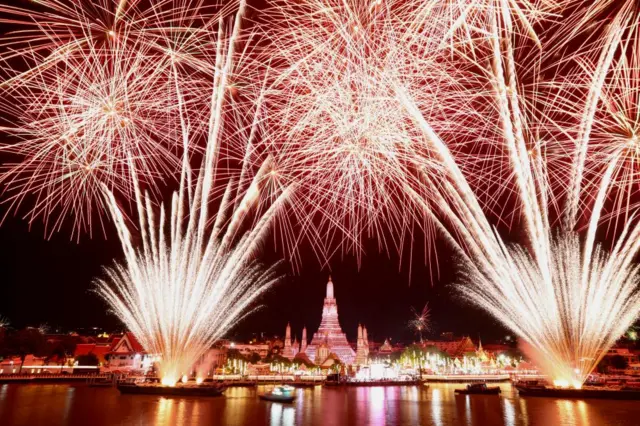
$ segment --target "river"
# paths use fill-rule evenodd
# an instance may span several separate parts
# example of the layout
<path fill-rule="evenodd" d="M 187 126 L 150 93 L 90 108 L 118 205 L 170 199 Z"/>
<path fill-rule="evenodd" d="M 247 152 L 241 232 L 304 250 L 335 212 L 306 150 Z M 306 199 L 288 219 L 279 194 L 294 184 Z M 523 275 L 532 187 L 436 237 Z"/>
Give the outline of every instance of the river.
<path fill-rule="evenodd" d="M 543 398 L 520 398 L 508 383 L 501 386 L 502 396 L 454 396 L 454 389 L 463 385 L 443 384 L 431 384 L 428 388 L 418 386 L 396 387 L 327 388 L 297 389 L 298 398 L 292 405 L 260 401 L 256 395 L 268 388 L 229 388 L 221 398 L 190 398 L 122 395 L 114 388 L 90 388 L 85 385 L 50 384 L 0 384 L 0 426 L 59 426 L 165 425 L 169 426 L 196 425 L 316 425 L 320 426 L 343 425 L 480 425 L 484 426 L 503 425 L 587 425 L 591 426 L 612 425 L 640 425 L 640 403 L 632 401 L 570 400 Z"/>

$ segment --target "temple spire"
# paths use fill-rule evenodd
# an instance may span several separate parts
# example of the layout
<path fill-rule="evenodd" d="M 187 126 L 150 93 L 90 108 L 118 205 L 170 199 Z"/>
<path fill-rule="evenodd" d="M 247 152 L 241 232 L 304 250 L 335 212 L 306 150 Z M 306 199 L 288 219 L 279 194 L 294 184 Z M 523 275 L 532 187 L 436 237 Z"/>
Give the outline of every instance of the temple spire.
<path fill-rule="evenodd" d="M 334 290 L 333 283 L 331 279 L 331 277 L 329 274 L 329 279 L 327 284 L 326 293 L 326 298 L 329 299 L 333 299 L 334 297 Z"/>
<path fill-rule="evenodd" d="M 306 352 L 307 346 L 307 334 L 306 325 L 303 329 L 302 333 L 302 337 L 300 351 L 301 352 L 303 353 Z"/>
<path fill-rule="evenodd" d="M 322 316 L 320 326 L 306 349 L 306 353 L 310 360 L 317 364 L 321 364 L 324 360 L 324 356 L 319 353 L 321 346 L 325 346 L 323 350 L 327 350 L 326 345 L 331 353 L 335 354 L 341 361 L 347 365 L 352 365 L 355 358 L 355 352 L 347 340 L 345 333 L 342 332 L 339 322 L 338 315 L 337 302 L 334 293 L 334 285 L 329 275 L 322 312 Z"/>
<path fill-rule="evenodd" d="M 291 359 L 295 356 L 293 349 L 291 339 L 291 330 L 290 323 L 287 323 L 287 327 L 286 328 L 284 346 L 282 354 L 285 358 Z"/>

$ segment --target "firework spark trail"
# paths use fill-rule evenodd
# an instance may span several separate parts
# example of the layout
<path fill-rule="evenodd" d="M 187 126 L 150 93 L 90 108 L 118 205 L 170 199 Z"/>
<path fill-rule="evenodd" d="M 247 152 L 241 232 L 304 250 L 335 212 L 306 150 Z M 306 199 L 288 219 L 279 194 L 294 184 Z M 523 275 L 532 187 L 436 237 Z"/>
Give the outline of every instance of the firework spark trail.
<path fill-rule="evenodd" d="M 577 63 L 575 67 L 562 75 L 562 80 L 548 88 L 562 93 L 555 108 L 568 124 L 577 120 L 580 124 L 576 132 L 571 132 L 571 136 L 578 141 L 575 145 L 579 155 L 570 167 L 573 175 L 569 177 L 579 183 L 573 187 L 561 189 L 560 193 L 567 192 L 567 213 L 564 219 L 568 227 L 575 227 L 581 210 L 590 209 L 594 197 L 588 197 L 592 193 L 598 193 L 599 179 L 615 157 L 616 165 L 608 191 L 609 199 L 602 218 L 612 224 L 615 234 L 619 224 L 628 220 L 630 213 L 638 206 L 633 200 L 637 190 L 637 150 L 640 131 L 638 103 L 640 92 L 640 79 L 638 75 L 640 60 L 637 53 L 640 42 L 638 30 L 640 19 L 633 2 L 622 2 L 619 7 L 617 14 L 609 20 L 607 26 L 597 20 L 593 25 L 601 36 L 595 41 L 586 45 L 584 52 L 568 58 Z M 556 143 L 554 155 L 561 159 L 572 149 Z M 568 126 L 563 122 L 561 126 Z"/>
<path fill-rule="evenodd" d="M 215 80 L 212 102 L 218 102 L 213 107 L 205 160 L 192 188 L 186 153 L 179 191 L 173 194 L 170 207 L 161 206 L 159 216 L 154 215 L 150 197 L 142 194 L 134 175 L 135 193 L 141 239 L 140 247 L 135 247 L 130 229 L 113 193 L 107 191 L 111 210 L 123 247 L 126 261 L 107 270 L 107 279 L 98 280 L 98 292 L 140 341 L 148 353 L 161 355 L 160 371 L 163 385 L 174 385 L 183 375 L 188 374 L 195 361 L 232 326 L 245 315 L 256 298 L 276 281 L 275 266 L 263 269 L 254 259 L 274 216 L 287 194 L 285 190 L 247 232 L 240 231 L 250 210 L 255 209 L 268 166 L 259 168 L 245 192 L 237 194 L 236 180 L 229 180 L 217 213 L 209 209 L 215 172 L 212 154 L 220 145 L 221 131 L 225 115 L 218 97 L 224 97 L 226 74 L 233 69 L 234 45 L 237 41 L 239 24 L 245 4 L 241 2 L 230 38 L 219 38 L 217 49 L 225 66 Z"/>
<path fill-rule="evenodd" d="M 567 201 L 568 205 L 566 221 L 566 227 L 572 230 L 576 225 L 586 158 L 597 108 L 602 94 L 605 79 L 614 59 L 618 47 L 622 40 L 622 36 L 629 25 L 629 19 L 628 15 L 631 11 L 625 8 L 622 13 L 618 14 L 612 23 L 606 42 L 597 66 L 594 80 L 589 86 L 589 93 L 586 103 L 585 112 L 580 126 L 579 139 L 577 145 L 578 152 L 573 165 L 573 175 L 571 181 L 576 183 L 571 188 Z M 631 1 L 626 3 L 631 6 Z"/>
<path fill-rule="evenodd" d="M 465 100 L 455 91 L 448 95 L 447 88 L 456 86 L 455 79 L 445 72 L 447 61 L 434 54 L 416 61 L 416 53 L 406 46 L 412 42 L 399 16 L 394 15 L 399 3 L 394 1 L 366 3 L 315 0 L 293 5 L 275 3 L 268 12 L 269 22 L 266 33 L 272 41 L 262 60 L 274 63 L 264 99 L 264 106 L 269 116 L 269 152 L 274 158 L 275 174 L 282 182 L 296 182 L 298 189 L 289 202 L 296 207 L 292 214 L 301 230 L 290 245 L 295 247 L 301 239 L 309 240 L 324 263 L 339 251 L 355 253 L 360 259 L 364 240 L 371 238 L 378 241 L 380 250 L 402 252 L 405 240 L 411 240 L 414 226 L 421 226 L 429 235 L 431 226 L 413 200 L 406 195 L 405 186 L 420 192 L 424 190 L 417 170 L 431 170 L 436 173 L 439 166 L 431 161 L 431 154 L 422 142 L 422 134 L 395 98 L 390 81 L 400 80 L 420 96 L 420 104 L 429 105 L 433 114 L 442 116 L 448 96 L 453 96 L 464 105 Z M 440 37 L 416 47 L 421 52 L 437 51 L 444 29 L 435 19 L 431 30 Z M 443 119 L 437 125 L 461 128 L 461 124 L 446 123 Z"/>
<path fill-rule="evenodd" d="M 433 2 L 423 5 L 416 2 L 407 2 L 399 7 L 405 9 L 403 13 L 411 15 L 410 25 L 414 28 L 420 28 L 429 25 L 434 14 L 447 26 L 440 43 L 449 43 L 453 48 L 462 39 L 469 47 L 474 48 L 474 40 L 477 36 L 478 31 L 489 27 L 497 11 L 507 20 L 511 21 L 509 31 L 520 31 L 540 46 L 540 42 L 537 32 L 534 27 L 538 23 L 559 17 L 560 12 L 573 0 L 548 1 L 542 0 L 445 0 L 437 2 Z"/>
<path fill-rule="evenodd" d="M 413 307 L 411 308 L 412 318 L 408 324 L 411 329 L 419 336 L 421 343 L 422 341 L 422 333 L 429 331 L 431 326 L 430 315 L 430 310 L 427 303 L 419 313 Z"/>
<path fill-rule="evenodd" d="M 229 2 L 221 7 L 217 4 L 205 6 L 198 2 L 167 0 L 153 2 L 143 9 L 138 1 L 99 0 L 95 2 L 86 2 L 50 0 L 38 1 L 38 9 L 0 5 L 0 22 L 16 27 L 14 31 L 7 33 L 0 44 L 0 60 L 7 62 L 21 57 L 28 66 L 28 70 L 15 70 L 0 86 L 6 86 L 30 79 L 34 75 L 56 64 L 64 55 L 81 53 L 84 48 L 111 45 L 115 43 L 145 43 L 157 49 L 159 53 L 165 53 L 171 47 L 177 48 L 174 52 L 182 62 L 188 62 L 193 67 L 211 71 L 211 64 L 205 60 L 210 28 L 216 24 L 220 17 L 228 16 L 233 10 L 234 2 Z"/>
<path fill-rule="evenodd" d="M 294 4 L 273 2 L 267 13 L 266 35 L 270 40 L 269 47 L 259 61 L 270 64 L 271 77 L 263 103 L 268 114 L 271 147 L 266 148 L 274 158 L 275 172 L 281 181 L 298 183 L 299 190 L 289 201 L 295 207 L 289 215 L 287 229 L 301 229 L 287 245 L 294 248 L 303 240 L 310 240 L 323 263 L 339 252 L 352 252 L 360 260 L 364 241 L 370 239 L 377 241 L 379 250 L 403 253 L 406 241 L 413 239 L 413 229 L 418 226 L 428 235 L 434 234 L 434 226 L 407 193 L 407 187 L 429 199 L 429 190 L 423 186 L 419 171 L 438 175 L 440 165 L 433 158 L 433 151 L 422 140 L 423 136 L 399 103 L 393 85 L 401 84 L 424 112 L 428 111 L 434 131 L 442 135 L 454 135 L 480 139 L 490 120 L 477 127 L 463 111 L 483 96 L 472 92 L 465 86 L 478 84 L 478 77 L 451 58 L 452 50 L 475 45 L 476 38 L 489 39 L 495 36 L 483 27 L 498 26 L 496 40 L 519 29 L 537 41 L 532 24 L 554 16 L 562 2 L 488 0 L 431 2 L 427 4 L 378 0 L 369 2 L 326 0 L 310 0 Z M 522 132 L 517 121 L 511 134 L 519 150 L 520 161 L 526 162 Z M 485 164 L 490 156 L 455 156 L 458 162 Z M 504 93 L 504 102 L 517 114 L 517 99 Z M 513 90 L 514 81 L 508 81 L 508 90 Z M 532 191 L 522 183 L 521 190 Z"/>
<path fill-rule="evenodd" d="M 0 59 L 8 65 L 2 68 L 8 78 L 3 81 L 0 111 L 13 122 L 1 131 L 14 137 L 0 149 L 8 155 L 1 178 L 10 208 L 6 214 L 30 203 L 25 216 L 31 224 L 38 218 L 44 222 L 47 237 L 59 230 L 66 218 L 73 217 L 73 234 L 79 239 L 82 233 L 92 234 L 96 218 L 104 232 L 104 198 L 100 195 L 102 183 L 123 197 L 132 197 L 133 187 L 128 170 L 128 159 L 133 158 L 140 179 L 153 190 L 180 166 L 179 155 L 184 149 L 179 114 L 188 116 L 186 122 L 196 142 L 198 132 L 206 130 L 208 89 L 215 65 L 208 47 L 216 35 L 212 27 L 231 11 L 228 5 L 213 12 L 186 2 L 163 1 L 154 3 L 147 9 L 139 9 L 134 2 L 114 2 L 106 0 L 98 4 L 50 1 L 41 2 L 42 12 L 6 6 L 0 7 L 4 21 L 18 26 L 20 30 L 5 37 Z M 22 58 L 29 68 L 26 72 L 14 66 Z"/>
<path fill-rule="evenodd" d="M 438 203 L 428 206 L 446 223 L 440 229 L 448 235 L 448 240 L 461 248 L 465 270 L 461 291 L 471 301 L 488 311 L 535 348 L 535 359 L 559 385 L 580 387 L 588 375 L 608 349 L 636 317 L 640 307 L 638 268 L 633 261 L 640 248 L 640 227 L 632 216 L 626 222 L 611 251 L 607 252 L 594 241 L 603 205 L 620 155 L 611 155 L 605 172 L 597 174 L 597 193 L 589 218 L 589 225 L 584 239 L 571 229 L 564 229 L 554 236 L 547 218 L 548 197 L 552 196 L 546 183 L 546 163 L 539 155 L 529 159 L 522 140 L 528 121 L 537 119 L 518 112 L 519 89 L 512 79 L 515 75 L 511 54 L 509 42 L 498 46 L 494 37 L 491 76 L 497 88 L 495 99 L 500 114 L 510 166 L 516 178 L 517 192 L 530 248 L 507 244 L 488 222 L 479 202 L 467 183 L 453 156 L 402 86 L 396 89 L 399 99 L 423 129 L 427 138 L 437 149 L 450 175 L 448 181 L 440 184 L 441 197 Z M 577 148 L 569 155 L 578 168 L 584 159 L 580 154 L 580 143 L 576 143 Z M 594 113 L 588 103 L 583 112 L 585 121 Z M 601 79 L 596 71 L 591 79 L 596 91 Z M 427 174 L 424 180 L 433 181 Z M 574 174 L 574 180 L 583 178 Z"/>
<path fill-rule="evenodd" d="M 5 200 L 17 208 L 28 195 L 34 194 L 36 200 L 28 215 L 30 223 L 41 216 L 46 223 L 53 222 L 48 233 L 57 231 L 66 217 L 75 215 L 74 232 L 91 231 L 92 207 L 102 208 L 101 183 L 125 195 L 131 193 L 132 186 L 127 171 L 127 157 L 133 158 L 141 178 L 152 184 L 153 180 L 172 174 L 179 166 L 176 136 L 179 124 L 177 100 L 171 84 L 170 68 L 147 51 L 114 48 L 107 52 L 92 49 L 80 56 L 70 56 L 63 63 L 40 74 L 27 85 L 12 89 L 11 97 L 18 101 L 16 106 L 7 102 L 1 109 L 19 115 L 21 122 L 18 127 L 7 128 L 5 131 L 18 137 L 21 141 L 3 146 L 1 150 L 22 161 L 5 164 L 2 180 L 11 195 Z M 181 84 L 190 90 L 204 87 L 204 82 L 195 80 Z M 189 104 L 199 99 L 191 97 Z"/>

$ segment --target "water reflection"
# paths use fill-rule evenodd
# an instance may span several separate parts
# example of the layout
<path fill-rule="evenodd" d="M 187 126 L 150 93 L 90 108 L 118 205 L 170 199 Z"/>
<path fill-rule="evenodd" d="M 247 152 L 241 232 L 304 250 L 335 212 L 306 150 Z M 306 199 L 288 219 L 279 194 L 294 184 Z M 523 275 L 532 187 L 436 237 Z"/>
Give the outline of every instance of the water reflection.
<path fill-rule="evenodd" d="M 518 401 L 520 409 L 520 411 L 522 414 L 522 418 L 524 421 L 523 425 L 527 426 L 529 425 L 528 418 L 526 400 L 523 398 L 519 398 Z"/>
<path fill-rule="evenodd" d="M 587 406 L 585 401 L 567 400 L 558 400 L 556 403 L 558 408 L 560 418 L 563 423 L 570 424 L 578 424 L 586 426 L 590 426 L 589 417 L 587 414 Z"/>
<path fill-rule="evenodd" d="M 281 404 L 262 401 L 256 396 L 265 389 L 245 388 L 230 388 L 223 398 L 180 398 L 133 395 L 121 395 L 114 389 L 89 388 L 82 385 L 0 385 L 0 425 L 23 426 L 41 425 L 46 426 L 109 426 L 117 424 L 188 425 L 225 425 L 234 426 L 249 425 L 262 426 L 279 425 L 283 426 L 376 425 L 486 425 L 507 426 L 534 425 L 600 426 L 612 424 L 624 426 L 638 424 L 640 405 L 633 401 L 559 400 L 548 398 L 521 398 L 505 384 L 502 396 L 454 396 L 453 390 L 461 385 L 433 384 L 429 387 L 317 388 L 296 390 L 298 397 L 294 404 Z"/>
<path fill-rule="evenodd" d="M 73 403 L 75 392 L 75 388 L 71 387 L 70 386 L 67 390 L 65 399 L 64 406 L 63 418 L 65 422 L 67 422 L 71 409 L 71 407 Z"/>
<path fill-rule="evenodd" d="M 168 424 L 170 419 L 172 418 L 173 405 L 175 400 L 171 398 L 165 398 L 161 397 L 158 403 L 156 415 L 156 420 L 157 424 Z"/>
<path fill-rule="evenodd" d="M 4 401 L 7 395 L 9 385 L 7 384 L 5 384 L 0 386 L 0 409 Z"/>
<path fill-rule="evenodd" d="M 590 425 L 588 413 L 588 409 L 587 405 L 585 401 L 577 401 L 577 406 L 581 421 L 582 425 L 586 426 Z"/>
<path fill-rule="evenodd" d="M 432 418 L 435 425 L 439 426 L 443 425 L 442 420 L 442 398 L 440 389 L 433 389 L 431 395 L 431 404 Z"/>
<path fill-rule="evenodd" d="M 280 403 L 271 403 L 270 420 L 270 426 L 291 426 L 295 425 L 295 411 L 293 407 L 288 406 L 284 406 Z"/>
<path fill-rule="evenodd" d="M 505 426 L 515 426 L 516 417 L 515 414 L 515 409 L 513 403 L 510 399 L 506 398 L 503 399 L 504 411 L 504 416 Z"/>
<path fill-rule="evenodd" d="M 370 424 L 375 425 L 385 425 L 385 391 L 384 387 L 372 387 L 367 393 L 366 388 L 359 388 L 365 390 L 361 393 L 367 396 L 368 394 L 367 402 L 369 406 L 370 414 Z"/>
<path fill-rule="evenodd" d="M 471 398 L 468 394 L 464 396 L 465 404 L 465 415 L 466 423 L 467 425 L 471 425 L 471 421 L 472 417 L 471 412 Z"/>

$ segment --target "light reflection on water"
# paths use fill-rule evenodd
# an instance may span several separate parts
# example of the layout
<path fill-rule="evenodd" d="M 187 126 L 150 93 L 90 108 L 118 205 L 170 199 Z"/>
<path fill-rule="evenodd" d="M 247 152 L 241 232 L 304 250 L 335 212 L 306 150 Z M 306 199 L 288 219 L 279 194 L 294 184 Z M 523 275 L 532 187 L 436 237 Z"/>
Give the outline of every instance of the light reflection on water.
<path fill-rule="evenodd" d="M 515 413 L 515 409 L 513 405 L 513 402 L 509 399 L 505 398 L 503 399 L 504 409 L 504 418 L 505 426 L 515 426 L 515 420 L 516 418 Z"/>
<path fill-rule="evenodd" d="M 363 399 L 369 407 L 370 413 L 370 424 L 377 426 L 381 426 L 385 424 L 385 387 L 378 387 L 366 388 L 362 387 L 358 389 L 358 391 Z"/>
<path fill-rule="evenodd" d="M 431 396 L 431 405 L 433 421 L 436 426 L 442 426 L 442 413 L 441 390 L 436 388 L 437 389 L 433 389 Z"/>
<path fill-rule="evenodd" d="M 547 398 L 519 398 L 509 385 L 502 385 L 502 396 L 455 396 L 453 390 L 462 385 L 432 384 L 428 386 L 352 388 L 330 388 L 296 389 L 297 399 L 293 404 L 272 403 L 259 400 L 257 396 L 270 388 L 229 388 L 224 398 L 180 398 L 149 396 L 121 395 L 114 389 L 90 388 L 83 385 L 0 385 L 0 425 L 83 426 L 87 425 L 104 426 L 137 424 L 182 426 L 191 425 L 243 425 L 248 424 L 260 426 L 353 425 L 479 425 L 515 426 L 524 425 L 570 425 L 601 426 L 610 424 L 635 425 L 640 414 L 640 404 L 632 401 L 562 400 Z"/>
<path fill-rule="evenodd" d="M 295 409 L 287 404 L 271 403 L 270 422 L 270 426 L 291 426 L 295 425 Z"/>

